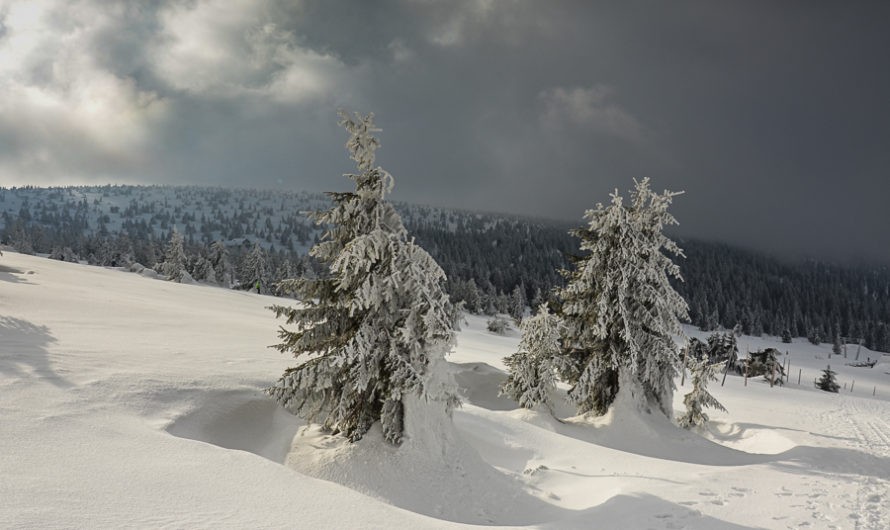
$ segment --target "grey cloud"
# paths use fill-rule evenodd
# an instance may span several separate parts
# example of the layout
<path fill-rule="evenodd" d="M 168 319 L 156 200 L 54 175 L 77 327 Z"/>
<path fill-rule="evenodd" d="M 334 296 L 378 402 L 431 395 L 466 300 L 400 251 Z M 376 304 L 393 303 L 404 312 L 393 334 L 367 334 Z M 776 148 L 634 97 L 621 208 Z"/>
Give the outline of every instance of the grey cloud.
<path fill-rule="evenodd" d="M 633 177 L 650 176 L 656 187 L 688 191 L 675 202 L 681 234 L 724 240 L 786 254 L 890 260 L 887 170 L 890 74 L 885 55 L 890 39 L 884 29 L 890 10 L 885 4 L 708 2 L 622 3 L 381 0 L 377 2 L 199 0 L 191 2 L 59 2 L 41 21 L 47 31 L 26 57 L 0 64 L 0 182 L 157 182 L 339 190 L 350 184 L 339 176 L 350 168 L 334 111 L 339 107 L 375 112 L 383 131 L 378 161 L 396 177 L 395 198 L 417 202 L 573 219 L 616 188 L 627 190 Z M 17 35 L 9 13 L 22 3 L 7 4 L 0 36 L 0 54 Z"/>

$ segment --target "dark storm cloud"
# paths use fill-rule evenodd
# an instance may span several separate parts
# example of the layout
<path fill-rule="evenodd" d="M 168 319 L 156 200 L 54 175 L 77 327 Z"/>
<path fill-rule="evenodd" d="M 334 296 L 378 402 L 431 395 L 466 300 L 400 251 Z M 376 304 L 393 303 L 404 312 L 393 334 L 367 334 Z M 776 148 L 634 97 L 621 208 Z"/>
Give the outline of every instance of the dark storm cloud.
<path fill-rule="evenodd" d="M 626 191 L 634 177 L 651 176 L 656 187 L 688 191 L 675 202 L 682 234 L 724 240 L 786 254 L 890 260 L 887 169 L 890 69 L 886 56 L 890 8 L 878 3 L 654 2 L 591 3 L 511 1 L 246 2 L 58 3 L 37 14 L 27 1 L 0 8 L 0 91 L 0 177 L 8 184 L 98 181 L 188 183 L 323 190 L 348 186 L 339 174 L 350 169 L 335 122 L 336 107 L 374 111 L 383 130 L 379 162 L 397 177 L 394 198 L 423 203 L 575 219 L 617 187 Z"/>

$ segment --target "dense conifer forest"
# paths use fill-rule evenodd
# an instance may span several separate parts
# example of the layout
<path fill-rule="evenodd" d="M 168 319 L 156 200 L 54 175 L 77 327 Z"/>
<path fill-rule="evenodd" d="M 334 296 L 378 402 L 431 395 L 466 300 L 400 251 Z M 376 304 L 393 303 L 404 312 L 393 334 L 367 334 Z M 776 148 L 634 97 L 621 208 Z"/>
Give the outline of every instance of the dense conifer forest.
<path fill-rule="evenodd" d="M 156 186 L 92 186 L 55 188 L 0 188 L 0 241 L 24 253 L 46 254 L 53 258 L 107 266 L 127 267 L 134 261 L 151 268 L 164 261 L 165 250 L 175 231 L 182 235 L 189 273 L 198 281 L 210 281 L 205 271 L 226 269 L 222 259 L 231 261 L 231 279 L 218 273 L 211 277 L 216 282 L 247 289 L 256 286 L 258 246 L 265 255 L 259 272 L 265 292 L 274 292 L 274 283 L 293 276 L 317 273 L 316 264 L 305 254 L 322 233 L 303 212 L 327 208 L 329 201 L 323 194 L 235 189 Z M 813 342 L 832 342 L 838 337 L 882 351 L 890 351 L 890 271 L 887 267 L 845 266 L 815 261 L 793 263 L 725 245 L 691 240 L 678 240 L 687 257 L 679 262 L 684 280 L 674 286 L 690 305 L 690 322 L 706 330 L 739 326 L 744 334 L 806 337 Z M 467 310 L 478 313 L 509 313 L 518 317 L 526 306 L 537 307 L 563 279 L 560 272 L 578 252 L 578 241 L 567 232 L 582 223 L 572 223 L 404 204 L 396 204 L 410 235 L 438 261 L 449 278 L 447 287 L 454 301 L 463 301 Z M 221 258 L 212 243 L 223 242 L 229 255 Z"/>

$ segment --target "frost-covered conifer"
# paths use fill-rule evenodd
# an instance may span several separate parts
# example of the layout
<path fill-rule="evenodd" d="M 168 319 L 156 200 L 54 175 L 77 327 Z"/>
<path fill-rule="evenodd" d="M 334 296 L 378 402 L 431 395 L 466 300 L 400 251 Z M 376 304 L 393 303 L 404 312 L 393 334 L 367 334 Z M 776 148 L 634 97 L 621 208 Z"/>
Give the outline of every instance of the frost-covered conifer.
<path fill-rule="evenodd" d="M 231 287 L 233 280 L 232 266 L 229 257 L 228 249 L 222 241 L 214 241 L 211 245 L 208 254 L 208 259 L 213 268 L 215 280 L 221 285 L 225 287 Z"/>
<path fill-rule="evenodd" d="M 703 407 L 712 408 L 725 412 L 727 410 L 707 390 L 707 383 L 717 381 L 717 372 L 722 369 L 724 363 L 710 364 L 707 359 L 689 361 L 692 384 L 692 389 L 684 398 L 684 403 L 686 407 L 686 413 L 677 419 L 680 427 L 689 428 L 704 425 L 708 420 L 708 416 L 703 411 Z"/>
<path fill-rule="evenodd" d="M 346 147 L 360 172 L 347 176 L 355 182 L 355 192 L 329 193 L 334 205 L 329 210 L 311 213 L 315 221 L 326 228 L 323 239 L 309 251 L 327 270 L 320 277 L 281 281 L 279 287 L 298 296 L 304 304 L 300 307 L 273 306 L 273 311 L 296 329 L 279 329 L 280 344 L 275 348 L 307 359 L 297 366 L 289 369 L 268 392 L 289 410 L 353 441 L 360 439 L 376 421 L 380 421 L 385 440 L 398 445 L 405 432 L 405 416 L 415 411 L 406 409 L 406 400 L 411 393 L 425 400 L 441 402 L 443 414 L 458 404 L 454 387 L 446 382 L 441 362 L 454 343 L 453 318 L 450 301 L 444 290 L 445 274 L 429 254 L 409 240 L 399 215 L 384 197 L 392 189 L 393 178 L 381 168 L 374 166 L 375 150 L 380 146 L 374 134 L 373 115 L 351 117 L 341 112 L 341 123 L 351 135 Z"/>
<path fill-rule="evenodd" d="M 161 274 L 168 277 L 171 281 L 180 282 L 187 275 L 186 268 L 187 259 L 184 249 L 184 241 L 182 235 L 174 228 L 164 254 L 164 261 L 156 265 L 156 270 Z"/>
<path fill-rule="evenodd" d="M 525 311 L 526 301 L 523 290 L 520 286 L 516 286 L 510 295 L 509 306 L 509 313 L 516 323 L 521 323 Z"/>
<path fill-rule="evenodd" d="M 501 385 L 500 394 L 512 398 L 525 408 L 533 408 L 540 403 L 550 408 L 552 394 L 556 387 L 557 371 L 561 350 L 559 317 L 551 313 L 546 303 L 540 306 L 538 312 L 532 317 L 526 319 L 521 323 L 522 338 L 517 352 L 505 358 L 504 361 L 509 371 L 508 379 Z"/>
<path fill-rule="evenodd" d="M 838 393 L 840 387 L 836 380 L 836 372 L 830 369 L 830 365 L 825 368 L 820 379 L 815 383 L 816 387 L 824 391 L 835 393 Z"/>
<path fill-rule="evenodd" d="M 792 336 L 790 330 L 786 328 L 782 332 L 781 339 L 783 343 L 792 343 Z"/>
<path fill-rule="evenodd" d="M 495 315 L 493 318 L 488 320 L 486 325 L 488 331 L 501 335 L 504 335 L 509 327 L 509 323 L 506 319 L 499 315 Z"/>
<path fill-rule="evenodd" d="M 627 207 L 616 189 L 609 206 L 599 204 L 584 214 L 589 226 L 574 231 L 586 256 L 577 259 L 574 270 L 565 273 L 568 284 L 558 292 L 562 301 L 561 316 L 565 325 L 563 345 L 568 366 L 561 375 L 572 385 L 569 395 L 577 404 L 580 412 L 606 413 L 620 387 L 626 385 L 643 409 L 653 405 L 669 416 L 679 360 L 672 334 L 682 334 L 679 320 L 687 318 L 687 304 L 669 283 L 669 278 L 681 279 L 678 268 L 664 252 L 682 257 L 682 250 L 662 233 L 663 228 L 677 222 L 667 210 L 677 192 L 657 194 L 650 190 L 648 178 L 637 182 Z"/>
<path fill-rule="evenodd" d="M 834 338 L 832 348 L 832 352 L 836 355 L 840 355 L 843 353 L 843 349 L 842 340 L 839 332 L 836 332 Z"/>
<path fill-rule="evenodd" d="M 201 281 L 213 284 L 217 283 L 216 279 L 215 272 L 210 261 L 203 256 L 199 255 L 195 260 L 191 268 L 192 272 L 192 277 L 197 281 Z"/>
<path fill-rule="evenodd" d="M 244 258 L 241 268 L 241 277 L 242 283 L 248 290 L 253 289 L 259 292 L 268 292 L 268 282 L 269 270 L 266 253 L 257 241 L 250 252 Z"/>

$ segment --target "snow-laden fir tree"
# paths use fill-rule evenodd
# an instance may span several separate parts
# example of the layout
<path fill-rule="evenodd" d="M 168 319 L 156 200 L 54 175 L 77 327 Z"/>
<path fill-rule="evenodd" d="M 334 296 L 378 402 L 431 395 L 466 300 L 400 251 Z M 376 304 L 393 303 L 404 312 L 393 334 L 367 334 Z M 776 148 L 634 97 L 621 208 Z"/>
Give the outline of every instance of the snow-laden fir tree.
<path fill-rule="evenodd" d="M 280 344 L 275 347 L 305 360 L 297 366 L 289 369 L 268 392 L 288 409 L 334 433 L 338 433 L 355 442 L 380 420 L 385 440 L 398 445 L 404 436 L 406 415 L 415 411 L 405 406 L 412 393 L 425 401 L 438 401 L 447 413 L 459 403 L 453 386 L 445 382 L 444 355 L 454 345 L 453 314 L 444 286 L 445 274 L 430 255 L 410 240 L 398 214 L 384 196 L 393 188 L 393 178 L 374 163 L 378 141 L 374 136 L 373 115 L 351 117 L 341 112 L 341 124 L 351 135 L 346 146 L 360 173 L 347 175 L 355 184 L 355 192 L 329 192 L 334 205 L 329 210 L 311 213 L 314 220 L 326 228 L 323 239 L 309 251 L 328 271 L 319 277 L 282 281 L 279 287 L 298 296 L 304 303 L 299 307 L 273 306 L 273 310 L 296 330 L 279 329 Z"/>
<path fill-rule="evenodd" d="M 839 331 L 836 331 L 833 342 L 832 347 L 832 353 L 836 355 L 841 355 L 843 352 L 843 348 L 841 336 Z"/>
<path fill-rule="evenodd" d="M 718 381 L 717 372 L 723 369 L 724 363 L 710 364 L 708 359 L 694 360 L 690 359 L 686 362 L 690 367 L 692 386 L 692 390 L 684 396 L 684 403 L 686 407 L 686 413 L 678 418 L 678 423 L 681 427 L 688 428 L 702 426 L 708 421 L 708 416 L 704 413 L 703 408 L 713 408 L 720 411 L 726 411 L 723 405 L 712 395 L 707 390 L 708 383 Z"/>
<path fill-rule="evenodd" d="M 258 293 L 263 293 L 268 292 L 268 283 L 269 269 L 265 250 L 260 246 L 258 242 L 255 242 L 253 247 L 249 253 L 244 256 L 241 267 L 241 281 L 243 286 L 248 290 L 254 290 Z"/>
<path fill-rule="evenodd" d="M 181 282 L 188 274 L 186 270 L 187 259 L 184 249 L 184 241 L 182 235 L 174 228 L 172 231 L 169 242 L 165 249 L 163 262 L 158 263 L 155 268 L 161 274 L 167 277 L 172 281 Z"/>
<path fill-rule="evenodd" d="M 733 331 L 711 333 L 707 340 L 707 345 L 708 359 L 711 364 L 722 362 L 728 363 L 730 367 L 734 367 L 738 358 L 738 347 L 736 337 Z"/>
<path fill-rule="evenodd" d="M 551 313 L 545 302 L 533 317 L 525 319 L 521 324 L 522 338 L 517 352 L 505 358 L 504 362 L 509 372 L 508 379 L 500 386 L 500 394 L 505 395 L 518 402 L 522 407 L 531 409 L 540 404 L 551 410 L 551 397 L 556 387 L 558 364 L 561 358 L 560 318 Z"/>
<path fill-rule="evenodd" d="M 792 337 L 790 330 L 786 328 L 782 331 L 781 340 L 784 343 L 792 343 L 793 338 Z"/>
<path fill-rule="evenodd" d="M 214 270 L 214 278 L 219 284 L 225 287 L 231 287 L 234 277 L 227 247 L 223 242 L 217 240 L 212 243 L 208 252 L 208 260 L 211 264 Z"/>
<path fill-rule="evenodd" d="M 509 323 L 506 319 L 499 315 L 495 315 L 493 318 L 488 320 L 486 324 L 487 330 L 500 335 L 504 335 L 509 328 Z"/>
<path fill-rule="evenodd" d="M 835 393 L 839 392 L 840 385 L 836 382 L 836 372 L 830 369 L 830 365 L 829 364 L 823 372 L 821 377 L 815 384 L 816 387 L 824 391 Z"/>
<path fill-rule="evenodd" d="M 217 283 L 215 272 L 211 262 L 202 255 L 198 255 L 194 260 L 191 266 L 191 274 L 194 280 L 213 284 Z"/>
<path fill-rule="evenodd" d="M 676 192 L 658 194 L 650 190 L 648 178 L 636 182 L 628 206 L 616 190 L 609 205 L 598 204 L 584 214 L 589 226 L 574 231 L 585 255 L 577 259 L 573 270 L 566 272 L 567 285 L 558 292 L 562 304 L 560 314 L 564 323 L 564 347 L 567 366 L 562 375 L 572 386 L 568 395 L 578 406 L 579 413 L 605 414 L 620 389 L 631 393 L 639 406 L 645 410 L 653 406 L 671 418 L 674 378 L 678 371 L 679 357 L 672 334 L 682 334 L 679 321 L 687 319 L 687 304 L 669 283 L 670 278 L 682 279 L 677 266 L 666 253 L 683 256 L 681 249 L 662 233 L 665 227 L 676 224 L 675 218 L 667 211 Z"/>
<path fill-rule="evenodd" d="M 509 314 L 517 324 L 521 323 L 525 311 L 526 303 L 524 292 L 522 288 L 517 285 L 510 296 L 509 305 Z"/>

